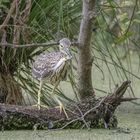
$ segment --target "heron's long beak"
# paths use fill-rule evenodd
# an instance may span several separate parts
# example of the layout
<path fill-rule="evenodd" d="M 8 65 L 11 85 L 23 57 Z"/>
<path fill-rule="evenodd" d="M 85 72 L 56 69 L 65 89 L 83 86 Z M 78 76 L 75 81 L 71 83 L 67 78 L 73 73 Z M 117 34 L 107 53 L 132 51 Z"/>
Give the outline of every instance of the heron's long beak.
<path fill-rule="evenodd" d="M 69 49 L 70 48 L 65 48 L 66 56 L 67 54 L 67 59 L 72 59 L 72 55 Z"/>

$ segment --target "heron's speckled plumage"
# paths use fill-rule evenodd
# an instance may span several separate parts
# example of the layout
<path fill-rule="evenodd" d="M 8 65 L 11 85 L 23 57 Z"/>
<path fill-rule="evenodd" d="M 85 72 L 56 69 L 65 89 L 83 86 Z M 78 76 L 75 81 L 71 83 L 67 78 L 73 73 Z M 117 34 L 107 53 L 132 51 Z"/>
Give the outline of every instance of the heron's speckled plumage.
<path fill-rule="evenodd" d="M 67 75 L 67 72 L 70 66 L 71 57 L 69 60 L 67 57 L 67 55 L 60 51 L 60 52 L 43 53 L 38 56 L 33 65 L 32 72 L 33 76 L 38 79 L 40 80 L 44 80 L 45 82 L 45 79 L 48 83 L 55 84 L 58 80 L 60 81 L 65 79 Z M 61 42 L 64 43 L 60 45 L 63 45 L 70 47 L 69 46 L 69 45 L 66 39 L 66 42 Z"/>

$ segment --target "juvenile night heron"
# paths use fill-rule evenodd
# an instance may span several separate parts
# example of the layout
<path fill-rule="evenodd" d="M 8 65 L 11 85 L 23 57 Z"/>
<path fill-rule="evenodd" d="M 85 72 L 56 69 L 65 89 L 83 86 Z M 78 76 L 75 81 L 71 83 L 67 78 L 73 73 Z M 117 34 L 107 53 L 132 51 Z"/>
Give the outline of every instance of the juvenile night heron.
<path fill-rule="evenodd" d="M 70 52 L 69 48 L 71 45 L 70 39 L 64 38 L 59 41 L 59 50 L 58 52 L 44 53 L 40 54 L 36 60 L 35 61 L 33 65 L 32 72 L 34 77 L 38 79 L 40 82 L 40 84 L 38 92 L 38 100 L 37 105 L 40 110 L 41 105 L 40 100 L 42 87 L 44 83 L 45 82 L 49 83 L 53 85 L 54 85 L 54 87 L 52 91 L 52 96 L 58 103 L 60 108 L 60 112 L 63 110 L 67 117 L 67 114 L 64 107 L 62 103 L 57 96 L 56 94 L 55 96 L 55 90 L 61 81 L 66 79 L 67 74 L 70 67 L 70 62 L 72 58 L 72 56 Z"/>

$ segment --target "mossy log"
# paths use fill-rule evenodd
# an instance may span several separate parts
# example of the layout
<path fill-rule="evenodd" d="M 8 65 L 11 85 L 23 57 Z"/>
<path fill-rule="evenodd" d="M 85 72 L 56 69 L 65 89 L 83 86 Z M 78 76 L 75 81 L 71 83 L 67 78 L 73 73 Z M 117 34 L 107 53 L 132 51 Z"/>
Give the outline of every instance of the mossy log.
<path fill-rule="evenodd" d="M 60 113 L 59 109 L 55 108 L 51 108 L 49 109 L 41 108 L 39 111 L 36 107 L 32 107 L 11 105 L 0 104 L 0 129 L 3 130 L 9 130 L 30 129 L 54 129 L 75 128 L 96 128 L 103 127 L 107 128 L 112 127 L 117 127 L 117 120 L 115 116 L 114 117 L 114 112 L 118 105 L 125 101 L 130 101 L 135 99 L 137 98 L 124 98 L 123 96 L 126 90 L 129 86 L 130 85 L 130 81 L 126 81 L 122 83 L 122 85 L 115 90 L 114 93 L 111 93 L 104 97 L 98 99 L 92 98 L 84 99 L 86 100 L 81 102 L 75 103 L 70 103 L 68 106 L 66 111 L 69 117 L 67 119 L 64 113 Z"/>

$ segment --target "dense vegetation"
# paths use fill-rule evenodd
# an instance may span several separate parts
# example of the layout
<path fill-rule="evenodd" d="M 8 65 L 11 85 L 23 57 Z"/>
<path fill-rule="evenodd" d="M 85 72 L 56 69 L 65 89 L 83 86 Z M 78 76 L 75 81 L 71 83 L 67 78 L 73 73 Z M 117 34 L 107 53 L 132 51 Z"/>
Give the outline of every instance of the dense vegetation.
<path fill-rule="evenodd" d="M 13 3 L 9 0 L 2 0 L 0 3 L 0 38 L 1 42 L 0 53 L 0 82 L 1 102 L 4 102 L 12 104 L 22 104 L 27 102 L 25 96 L 29 95 L 33 98 L 36 99 L 38 87 L 38 81 L 34 80 L 32 76 L 31 69 L 32 63 L 37 55 L 44 51 L 51 51 L 57 49 L 57 47 L 42 47 L 40 44 L 40 47 L 24 47 L 14 48 L 16 45 L 20 45 L 42 43 L 53 41 L 56 42 L 60 39 L 64 37 L 69 37 L 73 41 L 78 41 L 79 30 L 82 14 L 82 0 L 51 0 L 53 1 L 47 0 L 28 0 L 24 1 L 24 0 L 19 1 L 13 0 Z M 138 0 L 116 1 L 111 0 L 103 1 L 101 0 L 96 2 L 95 9 L 96 9 L 95 16 L 93 23 L 93 29 L 91 46 L 91 50 L 94 61 L 93 62 L 93 69 L 98 69 L 102 74 L 104 80 L 105 76 L 102 68 L 101 63 L 106 65 L 107 69 L 110 73 L 111 78 L 109 83 L 117 84 L 112 73 L 112 69 L 109 67 L 112 65 L 117 76 L 121 81 L 127 80 L 131 77 L 135 78 L 140 79 L 140 77 L 132 71 L 131 63 L 131 59 L 129 56 L 130 50 L 136 51 L 139 57 L 139 51 L 140 35 L 139 37 L 140 29 L 140 8 L 140 3 Z M 71 74 L 69 78 L 69 81 L 73 88 L 76 98 L 77 96 L 77 79 L 74 77 L 77 73 L 77 65 L 78 61 L 77 54 L 78 52 L 76 47 L 72 47 L 72 52 L 74 57 L 73 64 L 73 69 L 71 70 Z M 55 103 L 48 97 L 52 89 L 50 85 L 46 84 L 43 89 L 42 103 L 43 102 L 51 106 Z M 64 95 L 62 91 L 56 90 L 63 99 L 71 100 Z M 125 58 L 128 62 L 127 64 L 128 70 L 122 63 Z M 13 44 L 13 48 L 3 45 L 7 43 Z M 121 48 L 121 54 L 119 53 Z M 133 94 L 133 89 L 131 91 Z"/>

